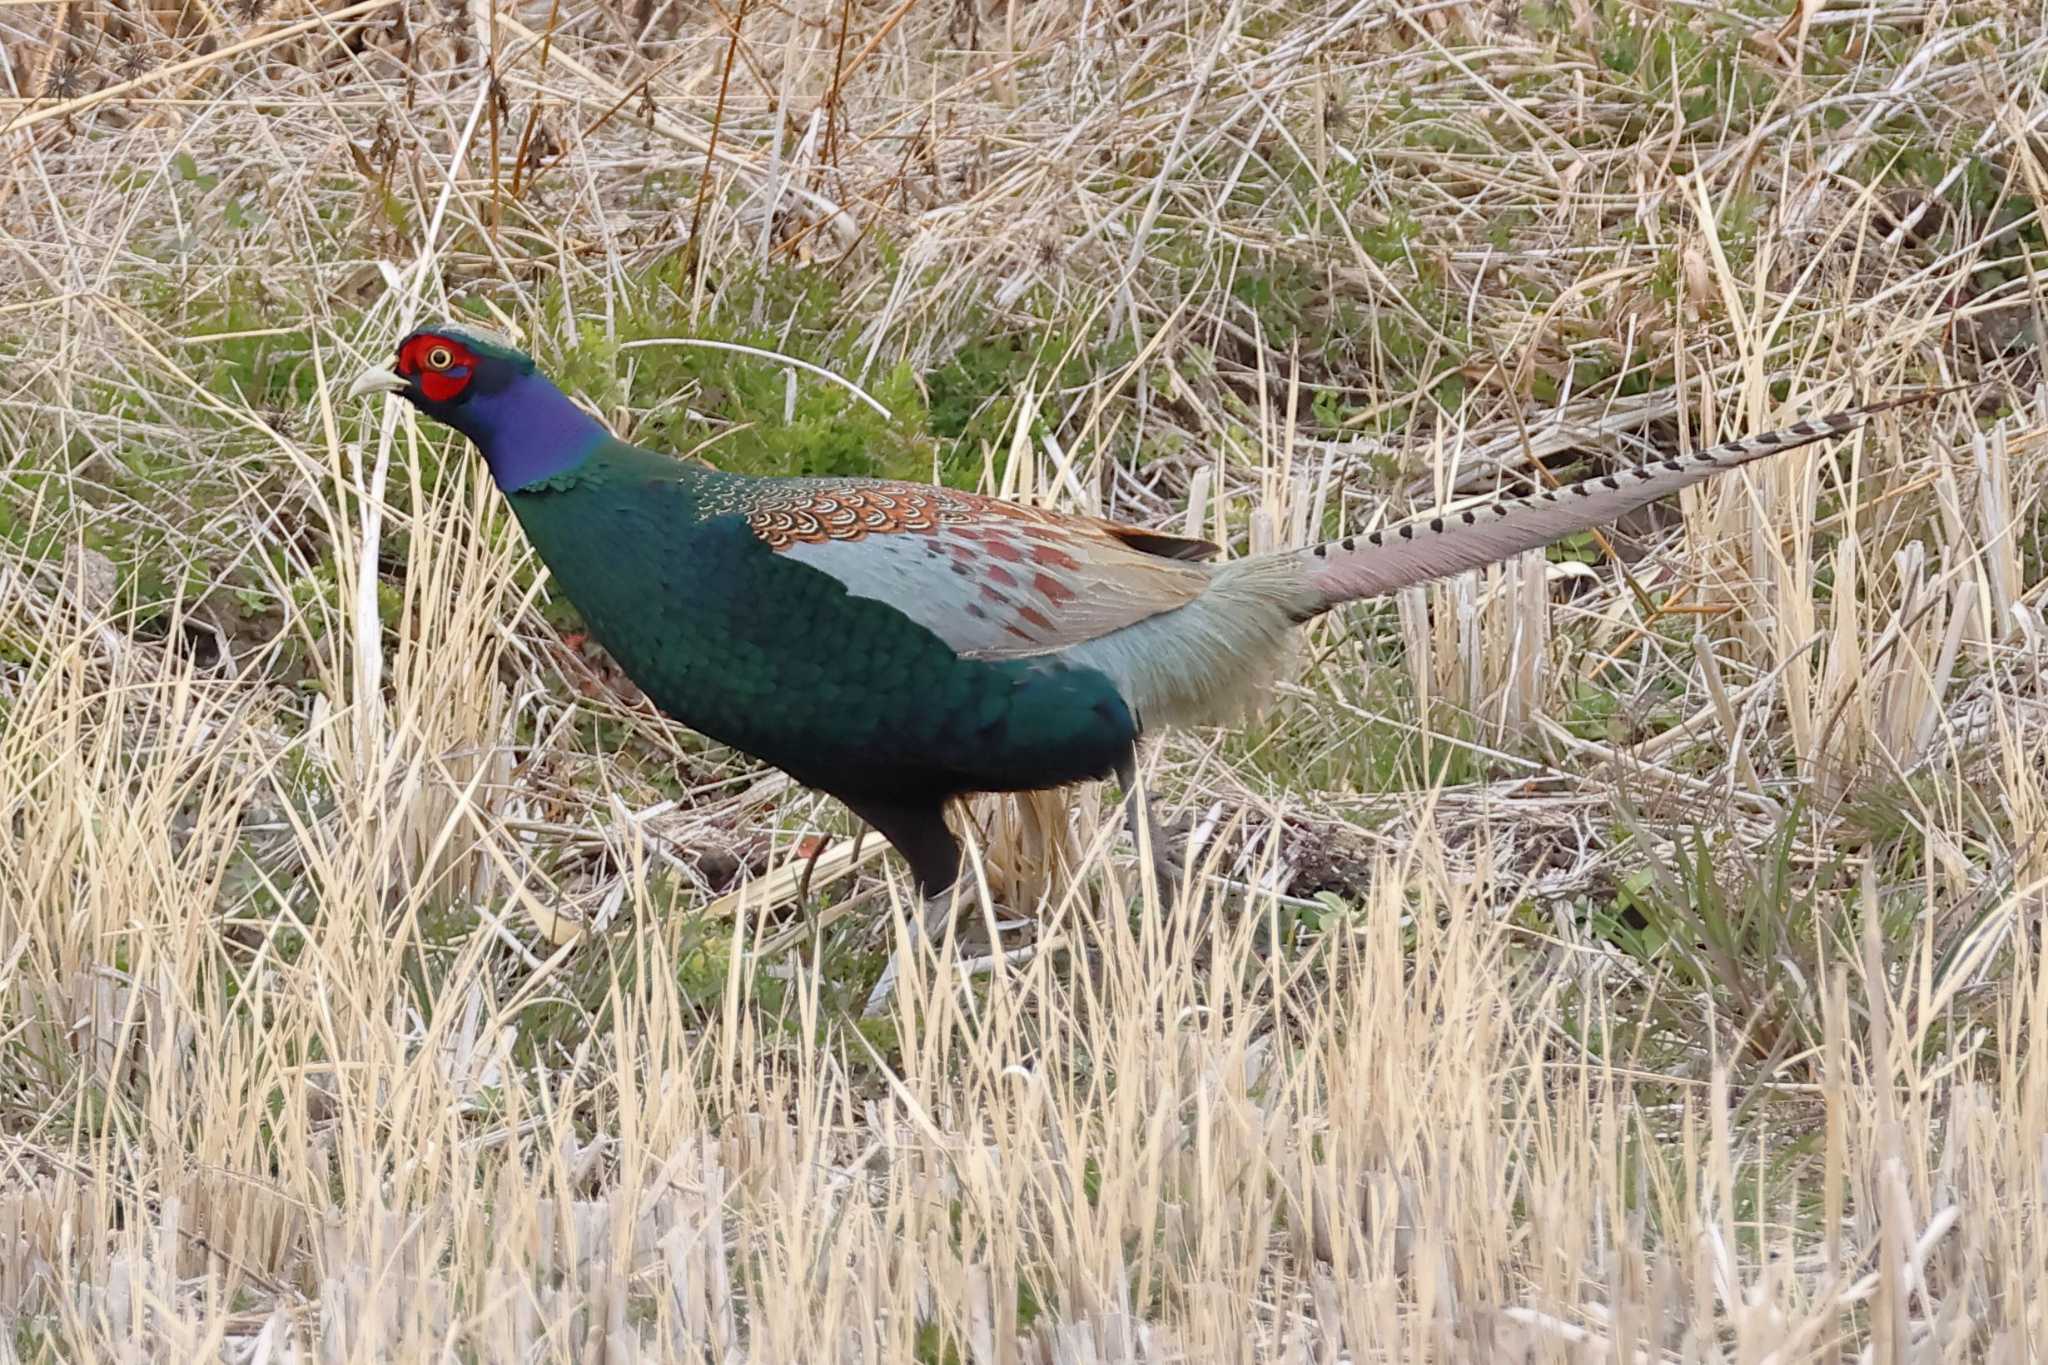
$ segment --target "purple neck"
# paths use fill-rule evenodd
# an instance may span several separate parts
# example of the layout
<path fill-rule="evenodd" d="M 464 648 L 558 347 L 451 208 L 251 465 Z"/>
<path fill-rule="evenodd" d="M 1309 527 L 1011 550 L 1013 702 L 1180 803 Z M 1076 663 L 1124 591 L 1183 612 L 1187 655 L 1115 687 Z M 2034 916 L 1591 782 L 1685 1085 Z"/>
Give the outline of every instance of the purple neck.
<path fill-rule="evenodd" d="M 499 489 L 506 493 L 577 467 L 608 434 L 603 426 L 537 373 L 523 373 L 495 392 L 481 393 L 449 414 L 447 420 L 478 446 Z"/>

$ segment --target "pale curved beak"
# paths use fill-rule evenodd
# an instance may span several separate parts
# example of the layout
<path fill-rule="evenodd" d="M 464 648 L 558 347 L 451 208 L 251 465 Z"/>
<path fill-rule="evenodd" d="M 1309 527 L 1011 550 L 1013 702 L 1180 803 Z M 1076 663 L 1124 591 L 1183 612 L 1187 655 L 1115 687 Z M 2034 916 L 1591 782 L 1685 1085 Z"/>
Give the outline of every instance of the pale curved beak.
<path fill-rule="evenodd" d="M 401 393 L 407 389 L 409 382 L 391 370 L 373 368 L 365 371 L 354 380 L 347 392 L 348 399 L 357 399 L 373 393 Z"/>

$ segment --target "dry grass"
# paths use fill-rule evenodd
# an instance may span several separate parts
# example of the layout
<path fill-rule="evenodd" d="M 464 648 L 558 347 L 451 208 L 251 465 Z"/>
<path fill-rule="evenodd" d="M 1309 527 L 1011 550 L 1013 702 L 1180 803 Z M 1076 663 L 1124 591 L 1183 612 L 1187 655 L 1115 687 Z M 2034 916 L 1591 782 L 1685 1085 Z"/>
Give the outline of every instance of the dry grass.
<path fill-rule="evenodd" d="M 2048 873 L 2038 395 L 2043 17 L 2003 5 L 1717 6 L 764 0 L 624 3 L 0 6 L 0 355 L 0 1360 L 2013 1361 L 2048 1354 L 2048 1078 L 2039 914 Z M 438 432 L 327 395 L 413 321 L 460 309 L 499 316 L 631 435 L 740 460 L 751 374 L 787 415 L 829 388 L 748 359 L 626 342 L 692 335 L 776 346 L 889 395 L 899 456 L 996 490 L 1219 535 L 1242 554 L 1657 445 L 1694 445 L 1912 383 L 1974 381 L 1980 392 L 1710 487 L 1556 563 L 1538 556 L 1318 625 L 1296 682 L 1242 732 L 1173 739 L 1150 770 L 1162 803 L 1196 828 L 1204 877 L 1151 895 L 1100 801 L 984 810 L 978 865 L 1035 948 L 991 963 L 981 913 L 961 923 L 976 970 L 917 961 L 891 1021 L 852 1019 L 902 914 L 904 879 L 829 806 L 660 721 L 572 636 L 479 470 Z M 794 868 L 824 831 L 813 907 L 793 907 Z"/>

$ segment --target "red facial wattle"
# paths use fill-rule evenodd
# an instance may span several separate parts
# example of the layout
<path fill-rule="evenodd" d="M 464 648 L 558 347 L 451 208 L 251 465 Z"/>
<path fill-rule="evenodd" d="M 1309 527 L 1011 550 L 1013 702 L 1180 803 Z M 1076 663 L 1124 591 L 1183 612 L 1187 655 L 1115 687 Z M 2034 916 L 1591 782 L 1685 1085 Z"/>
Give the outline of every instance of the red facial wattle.
<path fill-rule="evenodd" d="M 448 402 L 461 394 L 475 372 L 476 358 L 472 352 L 455 340 L 428 334 L 413 337 L 401 348 L 397 368 L 398 374 L 417 385 L 426 399 L 438 403 Z"/>

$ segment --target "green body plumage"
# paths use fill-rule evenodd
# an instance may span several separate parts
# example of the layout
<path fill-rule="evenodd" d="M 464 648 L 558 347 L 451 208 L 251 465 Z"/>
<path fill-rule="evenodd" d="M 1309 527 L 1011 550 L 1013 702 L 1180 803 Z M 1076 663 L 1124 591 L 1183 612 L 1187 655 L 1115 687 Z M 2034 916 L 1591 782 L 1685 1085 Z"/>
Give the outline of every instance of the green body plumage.
<path fill-rule="evenodd" d="M 804 782 L 848 799 L 918 804 L 969 791 L 1030 789 L 1105 776 L 1128 758 L 1137 733 L 1130 711 L 1104 674 L 1048 658 L 990 661 L 962 658 L 928 629 L 885 603 L 852 596 L 837 579 L 775 552 L 752 532 L 738 509 L 769 484 L 688 465 L 606 438 L 575 466 L 507 494 L 519 522 L 558 584 L 623 668 L 663 711 L 699 731 L 767 760 Z"/>

